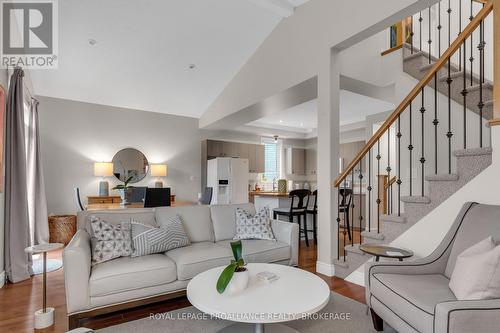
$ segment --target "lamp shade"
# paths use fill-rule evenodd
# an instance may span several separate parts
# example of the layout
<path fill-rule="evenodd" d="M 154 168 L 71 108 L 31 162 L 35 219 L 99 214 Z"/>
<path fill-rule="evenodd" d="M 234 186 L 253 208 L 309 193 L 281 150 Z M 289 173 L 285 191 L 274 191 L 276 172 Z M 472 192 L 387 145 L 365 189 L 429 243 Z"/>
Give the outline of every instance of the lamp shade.
<path fill-rule="evenodd" d="M 95 162 L 94 165 L 94 175 L 104 177 L 113 176 L 113 163 L 109 162 Z"/>
<path fill-rule="evenodd" d="M 167 175 L 167 165 L 165 164 L 155 164 L 151 165 L 151 176 L 156 177 L 166 177 Z"/>

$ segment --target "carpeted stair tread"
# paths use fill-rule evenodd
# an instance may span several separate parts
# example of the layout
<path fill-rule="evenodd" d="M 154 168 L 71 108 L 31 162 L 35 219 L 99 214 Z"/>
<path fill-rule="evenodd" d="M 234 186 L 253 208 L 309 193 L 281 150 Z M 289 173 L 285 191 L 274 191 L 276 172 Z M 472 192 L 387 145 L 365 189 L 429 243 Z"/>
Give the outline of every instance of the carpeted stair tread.
<path fill-rule="evenodd" d="M 403 215 L 399 216 L 396 214 L 385 214 L 380 216 L 380 220 L 384 222 L 402 223 L 406 223 L 407 219 L 406 216 Z"/>
<path fill-rule="evenodd" d="M 383 233 L 378 233 L 375 231 L 363 231 L 361 234 L 362 237 L 365 238 L 377 240 L 384 240 L 385 238 L 385 237 Z"/>
<path fill-rule="evenodd" d="M 359 245 L 361 244 L 355 244 L 351 245 L 346 245 L 345 247 L 345 251 L 348 253 L 352 253 L 360 255 L 367 255 L 364 252 L 359 249 Z"/>
<path fill-rule="evenodd" d="M 450 174 L 447 173 L 443 174 L 430 174 L 425 177 L 425 180 L 428 181 L 432 182 L 433 181 L 456 181 L 459 179 L 459 175 L 457 174 Z"/>
<path fill-rule="evenodd" d="M 333 262 L 334 265 L 337 266 L 344 268 L 349 268 L 349 264 L 348 263 L 347 258 L 346 256 L 346 261 L 344 261 L 344 256 L 341 256 L 340 259 L 334 259 Z"/>
<path fill-rule="evenodd" d="M 401 199 L 402 202 L 406 203 L 425 204 L 429 204 L 431 201 L 429 197 L 425 196 L 402 196 Z"/>
<path fill-rule="evenodd" d="M 491 155 L 492 153 L 492 148 L 490 147 L 485 147 L 481 148 L 477 148 L 465 149 L 455 150 L 453 153 L 455 157 L 472 156 L 478 156 Z"/>
<path fill-rule="evenodd" d="M 411 60 L 425 55 L 425 52 L 421 51 L 414 51 L 414 53 L 406 56 L 404 58 L 405 61 Z"/>

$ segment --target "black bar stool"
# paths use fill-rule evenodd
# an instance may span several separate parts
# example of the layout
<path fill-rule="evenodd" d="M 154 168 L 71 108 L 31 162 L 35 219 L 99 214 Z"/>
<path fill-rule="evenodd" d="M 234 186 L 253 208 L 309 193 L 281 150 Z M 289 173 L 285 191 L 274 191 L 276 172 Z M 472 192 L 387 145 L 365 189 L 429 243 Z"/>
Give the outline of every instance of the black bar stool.
<path fill-rule="evenodd" d="M 309 201 L 309 197 L 311 193 L 310 190 L 304 189 L 300 189 L 298 190 L 294 190 L 289 193 L 289 198 L 292 198 L 290 208 L 282 207 L 284 208 L 275 208 L 273 211 L 273 218 L 276 220 L 278 216 L 283 215 L 288 216 L 290 222 L 294 222 L 294 217 L 297 216 L 300 230 L 300 233 L 305 235 L 306 246 L 309 246 L 307 225 L 306 216 L 306 212 Z M 303 222 L 303 228 L 302 225 L 302 220 Z M 297 204 L 295 205 L 296 200 Z"/>
<path fill-rule="evenodd" d="M 347 230 L 349 240 L 351 240 L 350 219 L 350 208 L 352 201 L 352 193 L 353 193 L 352 189 L 342 188 L 339 189 L 339 194 L 341 197 L 341 204 L 339 207 L 339 214 L 341 213 L 345 213 L 343 216 L 345 217 L 344 226 Z"/>
<path fill-rule="evenodd" d="M 307 208 L 306 213 L 307 214 L 311 214 L 313 219 L 313 235 L 315 244 L 317 244 L 317 193 L 318 191 L 316 190 L 312 192 L 312 196 L 314 197 L 313 206 L 311 209 Z M 307 220 L 306 218 L 306 222 L 307 224 Z"/>

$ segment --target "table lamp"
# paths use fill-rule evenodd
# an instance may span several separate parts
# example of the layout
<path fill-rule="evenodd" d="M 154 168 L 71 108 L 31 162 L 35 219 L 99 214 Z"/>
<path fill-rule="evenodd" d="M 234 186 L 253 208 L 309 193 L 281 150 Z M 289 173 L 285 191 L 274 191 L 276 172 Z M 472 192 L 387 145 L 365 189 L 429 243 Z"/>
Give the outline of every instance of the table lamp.
<path fill-rule="evenodd" d="M 109 196 L 109 185 L 108 181 L 105 180 L 105 177 L 113 176 L 113 163 L 109 162 L 95 162 L 94 165 L 94 175 L 97 176 L 102 177 L 102 179 L 99 184 L 99 196 Z"/>
<path fill-rule="evenodd" d="M 160 177 L 166 177 L 167 175 L 167 165 L 165 164 L 154 164 L 152 165 L 151 166 L 151 176 L 157 178 L 155 182 L 155 187 L 157 188 L 161 188 L 163 187 L 163 183 Z"/>

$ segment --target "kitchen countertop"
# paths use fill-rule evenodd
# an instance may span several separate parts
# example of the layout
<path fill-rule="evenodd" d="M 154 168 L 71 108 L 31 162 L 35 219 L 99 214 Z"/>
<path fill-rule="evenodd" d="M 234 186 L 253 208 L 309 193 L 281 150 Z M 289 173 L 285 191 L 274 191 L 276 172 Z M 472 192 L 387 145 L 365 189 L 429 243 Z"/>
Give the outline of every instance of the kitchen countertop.
<path fill-rule="evenodd" d="M 288 198 L 289 196 L 289 192 L 282 193 L 269 191 L 253 191 L 249 192 L 250 197 L 251 196 L 259 196 L 278 197 L 284 197 Z"/>

